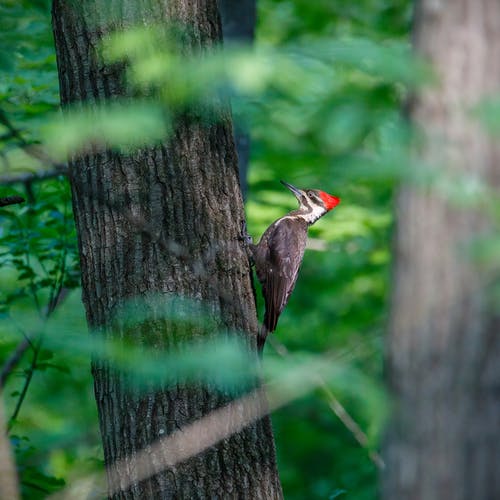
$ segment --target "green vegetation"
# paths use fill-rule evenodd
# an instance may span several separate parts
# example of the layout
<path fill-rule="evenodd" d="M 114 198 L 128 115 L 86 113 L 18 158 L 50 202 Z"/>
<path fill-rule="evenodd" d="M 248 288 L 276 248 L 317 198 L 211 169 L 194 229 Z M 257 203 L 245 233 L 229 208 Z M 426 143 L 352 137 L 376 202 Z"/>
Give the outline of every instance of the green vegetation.
<path fill-rule="evenodd" d="M 197 110 L 201 119 L 214 119 L 214 104 L 224 94 L 232 96 L 234 111 L 251 132 L 252 146 L 247 209 L 249 232 L 257 238 L 272 221 L 296 205 L 293 197 L 278 184 L 280 177 L 301 187 L 321 188 L 343 198 L 340 206 L 311 229 L 311 249 L 306 254 L 295 292 L 281 319 L 274 340 L 287 346 L 290 358 L 281 361 L 272 344 L 266 347 L 265 362 L 269 375 L 291 373 L 306 353 L 321 362 L 326 356 L 338 370 L 324 374 L 336 397 L 368 436 L 368 448 L 363 448 L 333 412 L 322 388 L 273 413 L 282 482 L 287 499 L 351 498 L 359 500 L 377 497 L 377 468 L 368 454 L 378 448 L 386 405 L 382 389 L 383 334 L 387 311 L 393 186 L 407 162 L 408 129 L 400 110 L 409 88 L 421 81 L 426 72 L 409 56 L 410 1 L 366 0 L 358 2 L 260 0 L 256 50 L 236 48 L 222 55 L 179 62 L 175 52 L 176 34 L 141 29 L 113 36 L 102 48 L 103 57 L 116 62 L 128 57 L 130 81 L 139 96 L 135 102 L 122 102 L 103 110 L 74 110 L 63 122 L 58 111 L 58 87 L 48 1 L 9 1 L 0 4 L 0 178 L 8 180 L 26 173 L 54 170 L 70 151 L 80 151 L 99 140 L 126 150 L 160 139 L 168 132 L 171 112 Z M 19 193 L 28 203 L 0 209 L 0 363 L 2 367 L 26 335 L 31 343 L 6 385 L 3 396 L 10 429 L 25 498 L 42 498 L 103 464 L 90 373 L 90 352 L 100 351 L 87 334 L 78 281 L 77 247 L 67 180 L 62 176 L 40 181 L 0 185 L 0 197 Z M 151 88 L 160 90 L 161 108 L 146 98 Z M 127 351 L 125 360 L 137 360 L 138 353 Z M 108 346 L 102 347 L 106 355 L 118 355 Z M 41 143 L 50 160 L 35 145 Z"/>

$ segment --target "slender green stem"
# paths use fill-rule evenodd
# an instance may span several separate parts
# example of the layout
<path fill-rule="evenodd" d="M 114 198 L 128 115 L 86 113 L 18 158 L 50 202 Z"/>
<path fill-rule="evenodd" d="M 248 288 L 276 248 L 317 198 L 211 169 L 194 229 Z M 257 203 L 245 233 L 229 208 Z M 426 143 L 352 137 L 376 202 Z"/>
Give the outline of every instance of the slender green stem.
<path fill-rule="evenodd" d="M 46 322 L 57 307 L 63 288 L 66 269 L 67 248 L 66 247 L 66 234 L 64 234 L 64 239 L 59 261 L 59 269 L 56 278 L 52 284 L 48 303 L 44 315 L 44 323 Z M 23 404 L 35 370 L 37 365 L 37 362 L 43 339 L 43 335 L 41 333 L 34 344 L 30 342 L 33 349 L 33 357 L 30 366 L 27 371 L 25 381 L 7 428 L 7 434 L 11 430 Z M 32 291 L 37 308 L 41 315 L 38 299 L 36 292 L 33 288 L 34 284 L 32 279 Z M 29 266 L 29 252 L 27 255 L 27 262 Z M 65 221 L 67 215 L 65 210 Z M 29 338 L 25 336 L 27 340 Z"/>
<path fill-rule="evenodd" d="M 9 423 L 7 427 L 7 433 L 9 433 L 18 415 L 26 396 L 29 387 L 35 370 L 41 346 L 41 339 L 40 337 L 34 347 L 34 352 L 30 367 L 28 368 L 24 384 L 17 402 L 16 406 L 12 415 L 9 420 Z"/>

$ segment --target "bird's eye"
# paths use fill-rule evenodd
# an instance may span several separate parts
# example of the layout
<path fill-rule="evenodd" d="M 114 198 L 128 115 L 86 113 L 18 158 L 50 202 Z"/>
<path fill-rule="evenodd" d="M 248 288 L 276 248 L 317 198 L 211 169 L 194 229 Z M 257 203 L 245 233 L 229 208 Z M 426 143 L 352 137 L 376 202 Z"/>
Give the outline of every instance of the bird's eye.
<path fill-rule="evenodd" d="M 306 193 L 309 197 L 310 196 L 313 194 L 313 191 L 311 190 L 307 190 Z"/>

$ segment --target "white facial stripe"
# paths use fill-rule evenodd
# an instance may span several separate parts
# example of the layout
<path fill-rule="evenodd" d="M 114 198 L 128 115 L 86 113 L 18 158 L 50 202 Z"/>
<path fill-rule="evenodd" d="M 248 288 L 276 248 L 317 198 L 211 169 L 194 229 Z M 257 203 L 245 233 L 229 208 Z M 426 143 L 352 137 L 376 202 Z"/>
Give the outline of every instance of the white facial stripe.
<path fill-rule="evenodd" d="M 310 225 L 312 224 L 326 213 L 327 211 L 322 201 L 319 204 L 316 200 L 309 197 L 305 198 L 304 197 L 300 200 L 301 206 L 296 210 L 291 212 L 277 221 L 275 222 L 279 223 L 287 219 L 295 219 L 299 218 L 303 220 Z"/>
<path fill-rule="evenodd" d="M 303 217 L 306 222 L 310 224 L 314 222 L 327 212 L 325 208 L 315 204 L 313 204 L 310 212 L 304 214 Z"/>

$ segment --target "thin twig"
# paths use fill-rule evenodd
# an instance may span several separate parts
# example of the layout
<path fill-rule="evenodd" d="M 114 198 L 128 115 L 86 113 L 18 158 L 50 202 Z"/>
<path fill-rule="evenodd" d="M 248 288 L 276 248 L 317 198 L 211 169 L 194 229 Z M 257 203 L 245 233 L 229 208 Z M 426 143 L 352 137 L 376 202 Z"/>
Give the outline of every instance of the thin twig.
<path fill-rule="evenodd" d="M 63 245 L 60 261 L 59 269 L 56 280 L 53 281 L 50 293 L 50 297 L 47 305 L 43 313 L 44 323 L 47 321 L 57 307 L 62 303 L 69 290 L 63 287 L 66 268 L 66 260 L 67 252 L 66 245 Z M 24 401 L 34 373 L 43 340 L 43 336 L 39 334 L 35 344 L 32 344 L 27 336 L 21 344 L 27 343 L 23 353 L 30 344 L 34 353 L 30 367 L 28 368 L 24 384 L 12 415 L 10 418 L 7 430 L 9 433 L 18 415 Z M 35 289 L 32 290 L 40 315 L 41 313 Z M 12 372 L 13 365 L 11 369 L 5 372 L 5 378 Z M 29 266 L 29 252 L 27 256 Z M 14 365 L 19 361 L 21 355 Z M 2 372 L 3 376 L 5 366 Z M 0 386 L 3 387 L 3 382 Z"/>
<path fill-rule="evenodd" d="M 25 202 L 25 200 L 23 197 L 19 196 L 11 195 L 13 196 L 1 197 L 0 200 L 0 207 L 9 206 L 7 205 L 17 204 Z"/>
<path fill-rule="evenodd" d="M 39 339 L 34 347 L 34 352 L 32 360 L 29 368 L 28 369 L 24 383 L 13 413 L 10 418 L 7 428 L 7 433 L 9 433 L 18 415 L 25 398 L 35 370 L 41 346 L 41 339 Z"/>
<path fill-rule="evenodd" d="M 351 433 L 360 446 L 367 450 L 370 458 L 375 465 L 381 470 L 385 469 L 385 462 L 378 452 L 369 449 L 369 441 L 367 436 L 361 428 L 340 402 L 335 396 L 322 376 L 318 373 L 317 377 L 319 386 L 323 391 L 327 398 L 328 402 L 330 408 L 343 424 Z M 278 341 L 275 337 L 271 337 L 270 342 L 276 353 L 285 359 L 289 354 L 289 352 L 285 345 Z"/>
<path fill-rule="evenodd" d="M 56 280 L 53 282 L 53 286 L 51 288 L 50 297 L 46 311 L 46 318 L 48 319 L 60 302 L 63 290 L 64 280 L 66 272 L 67 242 L 67 232 L 64 230 L 62 240 L 62 249 L 59 262 L 59 267 Z M 66 226 L 67 218 L 67 204 L 64 207 L 64 223 Z M 65 289 L 65 293 L 62 298 L 62 301 L 67 293 L 67 289 Z"/>
<path fill-rule="evenodd" d="M 2 390 L 9 376 L 13 371 L 19 362 L 22 358 L 25 352 L 27 351 L 31 344 L 29 338 L 24 338 L 18 345 L 14 351 L 9 357 L 3 366 L 0 372 L 0 391 Z"/>
<path fill-rule="evenodd" d="M 8 117 L 5 111 L 0 108 L 0 123 L 7 128 L 8 133 L 0 138 L 2 140 L 16 139 L 18 146 L 29 156 L 37 160 L 43 164 L 51 167 L 51 169 L 40 172 L 16 174 L 0 177 L 0 184 L 10 184 L 18 182 L 27 183 L 37 180 L 40 180 L 65 174 L 67 173 L 67 168 L 65 164 L 57 161 L 52 157 L 42 145 L 28 142 L 23 136 L 21 130 L 14 126 Z"/>
<path fill-rule="evenodd" d="M 26 172 L 11 174 L 4 175 L 0 176 L 0 185 L 10 185 L 12 184 L 39 181 L 57 177 L 68 174 L 68 171 L 66 165 L 62 165 L 57 168 L 35 171 L 37 172 Z"/>
<path fill-rule="evenodd" d="M 9 433 L 18 415 L 24 401 L 34 373 L 37 363 L 39 354 L 43 340 L 42 335 L 39 335 L 35 344 L 32 344 L 27 338 L 22 342 L 27 342 L 27 344 L 32 346 L 34 354 L 29 368 L 28 368 L 24 384 L 20 394 L 13 413 L 9 420 L 8 431 Z M 58 288 L 52 303 L 47 306 L 45 313 L 45 320 L 47 320 L 54 311 L 58 305 L 62 303 L 68 292 L 69 291 L 61 286 Z M 7 372 L 6 377 L 9 376 Z"/>
<path fill-rule="evenodd" d="M 39 301 L 33 274 L 30 274 L 29 281 L 29 287 L 33 297 L 38 314 L 43 320 L 42 309 L 41 311 L 40 301 Z M 28 243 L 28 248 L 26 248 L 25 253 L 26 263 L 26 267 L 31 268 L 29 242 Z"/>
<path fill-rule="evenodd" d="M 320 386 L 327 397 L 329 401 L 329 405 L 332 410 L 344 425 L 352 434 L 359 444 L 368 451 L 370 459 L 380 470 L 384 470 L 386 466 L 384 460 L 378 452 L 369 449 L 369 443 L 367 435 L 362 430 L 355 420 L 350 415 L 345 408 L 334 395 L 324 380 L 321 380 Z"/>

